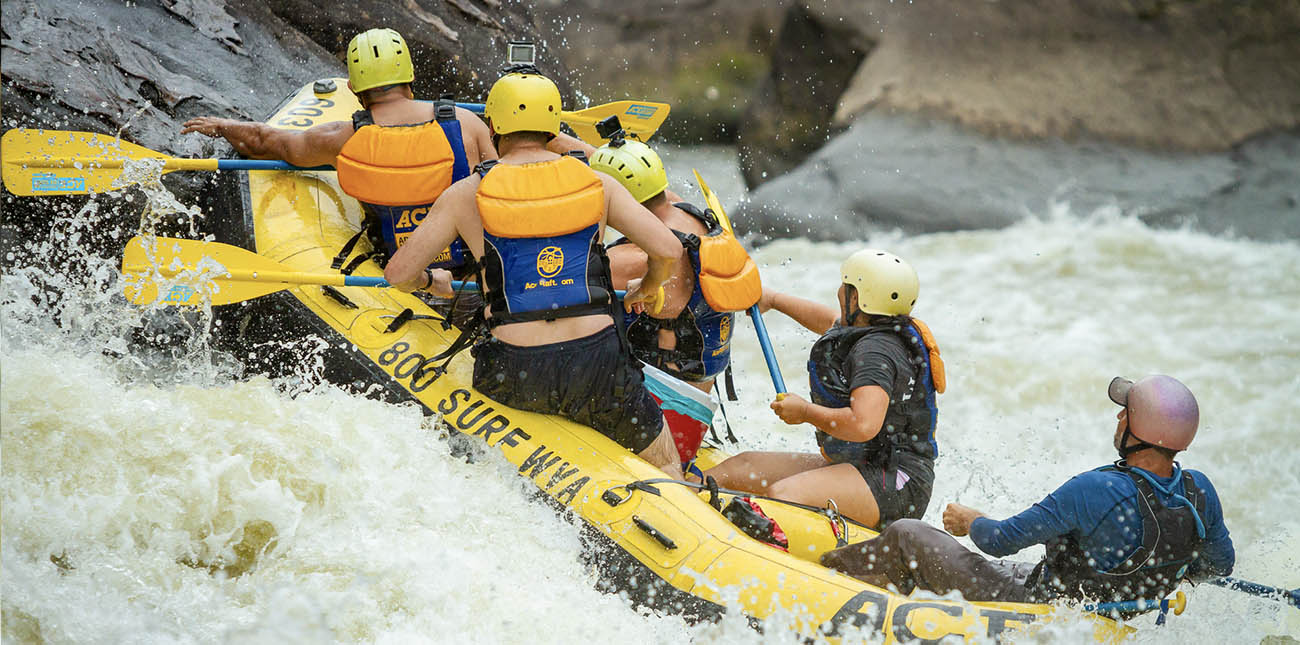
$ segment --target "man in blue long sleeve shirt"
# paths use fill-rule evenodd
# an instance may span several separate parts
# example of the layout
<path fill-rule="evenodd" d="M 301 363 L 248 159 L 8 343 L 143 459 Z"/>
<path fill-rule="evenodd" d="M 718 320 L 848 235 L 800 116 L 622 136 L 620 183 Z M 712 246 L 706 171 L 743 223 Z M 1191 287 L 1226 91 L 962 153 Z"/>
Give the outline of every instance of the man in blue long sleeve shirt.
<path fill-rule="evenodd" d="M 1195 435 L 1199 414 L 1195 399 L 1184 385 L 1171 377 L 1156 375 L 1135 383 L 1117 377 L 1108 393 L 1121 406 L 1113 442 L 1122 459 L 1114 465 L 1076 475 L 1037 504 L 1007 520 L 996 521 L 960 504 L 949 504 L 944 513 L 944 526 L 955 536 L 968 534 L 981 551 L 1000 558 L 1037 544 L 1047 544 L 1047 555 L 1037 564 L 990 560 L 965 548 L 947 534 L 916 520 L 898 520 L 876 539 L 832 551 L 823 557 L 823 563 L 883 587 L 891 583 L 906 593 L 917 587 L 943 594 L 956 588 L 967 600 L 1042 601 L 1061 596 L 1107 600 L 1159 598 L 1173 591 L 1181 580 L 1229 575 L 1236 559 L 1217 493 L 1204 473 L 1181 469 L 1173 457 L 1188 446 Z"/>

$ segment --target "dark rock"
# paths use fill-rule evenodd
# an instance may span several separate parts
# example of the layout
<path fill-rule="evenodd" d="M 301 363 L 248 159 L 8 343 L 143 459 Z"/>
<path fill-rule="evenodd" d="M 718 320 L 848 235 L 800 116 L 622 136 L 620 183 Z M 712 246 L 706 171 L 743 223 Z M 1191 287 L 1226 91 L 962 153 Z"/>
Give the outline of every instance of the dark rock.
<path fill-rule="evenodd" d="M 615 2 L 608 0 L 546 0 L 535 5 L 538 29 L 547 35 L 552 51 L 572 74 L 572 82 L 592 104 L 631 98 L 668 102 L 671 106 L 671 115 L 657 135 L 669 141 L 688 144 L 735 140 L 754 89 L 766 72 L 774 31 L 786 0 L 647 0 L 640 2 Z"/>
<path fill-rule="evenodd" d="M 203 114 L 262 120 L 291 92 L 315 78 L 347 75 L 341 52 L 354 34 L 376 26 L 395 25 L 410 42 L 417 73 L 416 91 L 423 97 L 450 90 L 466 100 L 480 100 L 504 62 L 504 43 L 511 38 L 536 38 L 527 7 L 502 8 L 497 0 L 376 0 L 352 2 L 345 11 L 332 4 L 297 0 L 146 0 L 130 3 L 66 0 L 5 0 L 3 14 L 3 126 L 120 133 L 121 138 L 175 157 L 211 157 L 228 155 L 229 146 L 196 134 L 179 136 L 181 122 Z M 45 235 L 52 223 L 77 211 L 88 197 L 20 198 L 5 192 L 3 250 L 12 250 L 31 235 Z M 199 205 L 205 212 L 213 209 L 213 173 L 170 173 L 164 181 L 183 203 Z M 114 208 L 101 209 L 102 228 L 132 231 L 139 225 L 127 211 L 136 210 L 117 202 Z M 24 261 L 21 256 L 4 254 L 4 264 Z M 129 236 L 116 236 L 119 246 Z M 120 253 L 121 246 L 104 253 Z"/>
<path fill-rule="evenodd" d="M 796 2 L 785 13 L 776 43 L 771 49 L 769 71 L 752 97 L 740 123 L 739 151 L 742 174 L 750 188 L 792 169 L 844 127 L 834 127 L 831 122 L 838 100 L 858 66 L 875 44 L 870 37 L 846 26 L 841 21 L 826 21 Z"/>
<path fill-rule="evenodd" d="M 874 231 L 898 229 L 910 233 L 1003 227 L 1029 216 L 1046 216 L 1056 207 L 1066 207 L 1080 217 L 1107 206 L 1160 227 L 1186 225 L 1212 233 L 1229 233 L 1256 239 L 1300 239 L 1300 214 L 1295 205 L 1295 186 L 1300 185 L 1300 131 L 1259 136 L 1223 153 L 1156 153 L 1109 142 L 1048 140 L 1043 142 L 997 140 L 944 121 L 866 114 L 793 171 L 754 190 L 735 214 L 738 229 L 771 237 L 805 237 L 817 240 L 861 240 Z"/>
<path fill-rule="evenodd" d="M 1231 0 L 1164 0 L 1144 3 L 1127 0 L 1032 0 L 974 3 L 958 0 L 906 3 L 887 0 L 827 0 L 801 3 L 788 14 L 808 24 L 835 25 L 875 44 L 840 96 L 810 106 L 773 104 L 776 118 L 798 123 L 809 110 L 836 104 L 835 123 L 844 126 L 865 113 L 916 114 L 952 121 L 988 135 L 1017 140 L 1111 141 L 1154 151 L 1222 152 L 1259 134 L 1300 127 L 1300 1 L 1276 0 L 1242 3 Z M 776 178 L 774 171 L 800 160 L 805 148 L 745 133 L 751 166 L 766 154 L 784 159 L 765 168 L 747 168 L 747 179 Z M 783 72 L 773 74 L 777 91 L 796 92 L 807 78 L 828 73 L 816 58 L 791 59 Z"/>
<path fill-rule="evenodd" d="M 411 49 L 416 68 L 416 80 L 412 87 L 418 96 L 434 97 L 444 91 L 454 92 L 461 101 L 481 102 L 505 63 L 505 47 L 509 40 L 532 40 L 537 43 L 540 68 L 554 79 L 566 96 L 572 96 L 566 73 L 533 23 L 530 8 L 521 4 L 503 5 L 497 0 L 359 0 L 350 2 L 346 11 L 318 0 L 266 0 L 265 5 L 269 11 L 328 51 L 342 53 L 353 36 L 373 27 L 391 27 L 402 33 Z"/>

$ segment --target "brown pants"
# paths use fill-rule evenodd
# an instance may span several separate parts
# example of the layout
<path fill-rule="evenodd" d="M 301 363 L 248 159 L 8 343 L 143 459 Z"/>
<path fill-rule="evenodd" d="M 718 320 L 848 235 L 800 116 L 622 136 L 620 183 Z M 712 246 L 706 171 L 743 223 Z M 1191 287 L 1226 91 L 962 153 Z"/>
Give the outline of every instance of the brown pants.
<path fill-rule="evenodd" d="M 901 519 L 893 523 L 876 538 L 830 551 L 821 557 L 822 564 L 883 588 L 892 583 L 901 593 L 909 594 L 917 587 L 942 595 L 955 589 L 968 601 L 1031 602 L 1031 590 L 1024 584 L 1035 564 L 988 559 L 966 548 L 950 535 L 919 520 Z"/>

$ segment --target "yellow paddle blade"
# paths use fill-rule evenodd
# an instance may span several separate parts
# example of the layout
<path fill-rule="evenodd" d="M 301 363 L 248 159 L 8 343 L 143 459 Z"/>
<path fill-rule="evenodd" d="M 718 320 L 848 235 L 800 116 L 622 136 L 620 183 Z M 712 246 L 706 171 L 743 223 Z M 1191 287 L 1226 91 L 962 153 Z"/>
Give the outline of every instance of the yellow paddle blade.
<path fill-rule="evenodd" d="M 720 201 L 699 174 L 697 170 L 692 169 L 695 178 L 700 188 L 706 202 L 706 206 L 714 212 L 723 228 L 730 234 L 734 236 L 734 231 L 731 223 L 722 206 Z"/>
<path fill-rule="evenodd" d="M 147 158 L 162 159 L 164 164 L 171 159 L 162 154 L 108 135 L 88 132 L 32 129 L 12 129 L 4 133 L 0 146 L 5 188 L 17 195 L 34 196 L 98 193 L 113 190 L 113 185 L 126 161 Z"/>
<path fill-rule="evenodd" d="M 580 139 L 594 146 L 603 145 L 607 140 L 598 134 L 595 127 L 596 123 L 610 116 L 618 116 L 625 132 L 644 142 L 652 137 L 670 113 L 670 106 L 666 103 L 627 100 L 608 103 L 574 112 L 562 112 L 561 119 L 569 125 Z"/>
<path fill-rule="evenodd" d="M 192 306 L 231 304 L 273 293 L 297 284 L 343 284 L 346 276 L 333 274 L 310 274 L 292 271 L 280 263 L 235 246 L 214 242 L 158 237 L 134 237 L 128 242 L 123 256 L 122 271 L 126 283 L 125 295 L 132 303 Z"/>

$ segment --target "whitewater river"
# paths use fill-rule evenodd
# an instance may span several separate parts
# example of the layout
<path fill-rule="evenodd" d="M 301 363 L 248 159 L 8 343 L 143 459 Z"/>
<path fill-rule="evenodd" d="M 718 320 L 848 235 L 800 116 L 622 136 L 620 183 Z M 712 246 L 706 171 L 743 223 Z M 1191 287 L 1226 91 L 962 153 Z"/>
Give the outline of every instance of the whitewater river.
<path fill-rule="evenodd" d="M 231 376 L 230 357 L 212 355 L 199 331 L 170 328 L 172 353 L 135 351 L 125 339 L 161 333 L 115 297 L 115 262 L 83 260 L 65 284 L 57 267 L 12 270 L 3 275 L 2 376 L 3 533 L 1 547 L 4 643 L 542 642 L 707 643 L 793 642 L 794 637 L 774 623 L 761 635 L 734 613 L 718 624 L 689 625 L 676 616 L 648 613 L 593 588 L 595 574 L 579 561 L 579 529 L 528 495 L 532 487 L 492 452 L 474 465 L 455 457 L 416 407 L 383 404 L 320 384 L 310 372 L 285 383 Z M 766 285 L 831 303 L 840 259 L 866 244 L 891 249 L 914 263 L 923 284 L 915 313 L 934 329 L 947 365 L 949 389 L 940 399 L 938 482 L 926 520 L 938 524 L 942 505 L 955 500 L 999 517 L 1018 512 L 1075 473 L 1110 461 L 1115 409 L 1103 392 L 1111 377 L 1166 373 L 1186 381 L 1202 403 L 1202 431 L 1181 462 L 1208 473 L 1217 485 L 1238 554 L 1237 576 L 1277 586 L 1300 587 L 1300 451 L 1300 245 L 1223 239 L 1186 231 L 1156 230 L 1106 211 L 1081 213 L 1063 204 L 1009 229 L 906 237 L 884 234 L 843 244 L 778 241 L 756 251 Z M 1295 642 L 1270 637 L 1300 634 L 1300 612 L 1221 588 L 1188 588 L 1189 610 L 1161 629 L 1140 618 L 1138 642 Z M 727 406 L 743 448 L 812 450 L 811 431 L 782 425 L 766 408 L 773 389 L 749 323 L 738 324 L 734 353 L 742 402 Z M 695 163 L 729 204 L 741 192 L 732 157 L 724 151 L 678 151 L 667 154 L 677 187 Z M 775 314 L 767 321 L 790 389 L 806 393 L 805 357 L 814 336 Z M 35 245 L 75 243 L 100 215 L 84 210 Z M 1042 642 L 1089 643 L 1087 626 L 1077 621 L 1046 630 Z M 67 295 L 57 307 L 31 283 L 44 273 Z M 139 209 L 139 204 L 103 198 L 99 209 Z"/>

